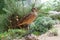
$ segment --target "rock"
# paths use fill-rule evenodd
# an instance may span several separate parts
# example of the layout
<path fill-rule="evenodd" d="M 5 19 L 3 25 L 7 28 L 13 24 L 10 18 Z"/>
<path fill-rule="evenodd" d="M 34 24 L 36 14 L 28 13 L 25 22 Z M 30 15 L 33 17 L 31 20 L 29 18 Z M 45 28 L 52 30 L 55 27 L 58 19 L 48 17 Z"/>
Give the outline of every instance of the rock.
<path fill-rule="evenodd" d="M 29 35 L 26 37 L 24 38 L 27 40 L 39 40 L 36 38 L 38 37 L 32 34 L 30 35 Z"/>

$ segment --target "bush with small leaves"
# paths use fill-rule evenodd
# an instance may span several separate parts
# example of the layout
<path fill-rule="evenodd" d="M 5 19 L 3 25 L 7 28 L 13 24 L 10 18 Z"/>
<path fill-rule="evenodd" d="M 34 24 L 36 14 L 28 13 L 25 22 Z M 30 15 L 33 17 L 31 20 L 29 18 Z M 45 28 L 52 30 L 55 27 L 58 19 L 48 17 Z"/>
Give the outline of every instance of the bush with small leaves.
<path fill-rule="evenodd" d="M 40 32 L 40 34 L 44 33 L 53 27 L 53 25 L 55 22 L 55 21 L 51 19 L 53 18 L 48 17 L 39 17 L 35 20 L 34 24 L 29 25 L 32 26 L 29 28 L 34 28 L 35 32 Z"/>

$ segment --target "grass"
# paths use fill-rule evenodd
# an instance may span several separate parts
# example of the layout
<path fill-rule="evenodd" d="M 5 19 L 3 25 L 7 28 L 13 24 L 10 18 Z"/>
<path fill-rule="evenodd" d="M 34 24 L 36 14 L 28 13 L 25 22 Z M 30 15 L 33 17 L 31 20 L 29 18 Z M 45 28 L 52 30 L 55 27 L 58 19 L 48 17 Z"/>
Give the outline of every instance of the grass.
<path fill-rule="evenodd" d="M 10 40 L 16 38 L 16 37 L 20 37 L 27 32 L 27 30 L 21 29 L 9 29 L 8 32 L 1 33 L 0 35 L 0 39 L 9 39 L 10 37 Z"/>

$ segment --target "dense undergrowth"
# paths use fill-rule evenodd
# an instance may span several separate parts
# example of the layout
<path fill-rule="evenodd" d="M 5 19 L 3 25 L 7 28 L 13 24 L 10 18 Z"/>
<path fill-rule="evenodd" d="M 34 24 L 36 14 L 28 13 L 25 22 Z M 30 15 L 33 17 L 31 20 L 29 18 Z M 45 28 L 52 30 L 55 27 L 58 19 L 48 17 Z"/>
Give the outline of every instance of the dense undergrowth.
<path fill-rule="evenodd" d="M 33 4 L 29 5 L 26 7 L 24 5 L 26 5 L 26 4 L 24 4 L 24 2 L 25 0 L 22 0 L 22 1 L 16 1 L 16 0 L 4 0 L 5 4 L 4 4 L 4 7 L 3 8 L 1 3 L 1 9 L 0 9 L 1 11 L 0 12 L 1 14 L 0 14 L 0 39 L 2 39 L 2 40 L 11 40 L 18 37 L 18 38 L 21 38 L 23 34 L 26 34 L 27 32 L 30 32 L 28 30 L 25 30 L 25 29 L 9 29 L 9 26 L 11 26 L 11 25 L 9 25 L 10 24 L 8 19 L 10 17 L 10 15 L 12 15 L 12 14 L 18 14 L 20 18 L 21 18 L 30 12 L 32 7 L 34 7 L 35 5 L 34 3 Z M 49 11 L 54 9 L 51 8 L 52 7 L 46 6 L 46 4 L 39 4 L 39 7 L 37 7 L 39 9 L 38 16 L 36 19 L 33 23 L 31 23 L 31 25 L 30 25 L 30 29 L 34 29 L 34 32 L 31 32 L 36 35 L 40 35 L 48 31 L 48 30 L 50 30 L 51 28 L 53 28 L 53 25 L 54 25 L 55 21 L 52 19 L 53 18 L 53 16 L 52 17 L 48 17 L 49 14 L 48 14 Z M 44 8 L 44 6 L 47 8 Z M 60 19 L 60 16 L 59 19 Z M 2 2 L 3 3 L 3 2 Z M 20 2 L 20 3 L 19 3 Z M 1 12 L 2 12 L 2 13 Z"/>

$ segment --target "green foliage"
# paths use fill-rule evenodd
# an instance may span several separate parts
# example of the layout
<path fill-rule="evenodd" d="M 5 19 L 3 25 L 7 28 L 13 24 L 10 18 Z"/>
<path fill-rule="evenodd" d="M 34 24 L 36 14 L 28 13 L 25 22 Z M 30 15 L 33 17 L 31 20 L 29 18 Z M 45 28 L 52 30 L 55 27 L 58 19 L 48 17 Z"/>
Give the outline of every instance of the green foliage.
<path fill-rule="evenodd" d="M 14 19 L 16 16 L 16 14 L 20 16 L 18 17 L 21 18 L 23 17 L 30 12 L 31 8 L 29 7 L 24 7 L 24 1 L 22 0 L 18 1 L 14 0 L 4 0 L 5 4 L 4 8 L 3 9 L 6 13 L 6 17 L 7 15 L 6 20 L 4 20 L 5 22 L 7 19 L 7 23 L 6 21 L 8 28 L 9 28 L 10 25 L 12 27 L 10 24 L 9 26 L 10 23 L 9 24 L 10 20 L 11 19 L 16 20 Z M 17 21 L 12 21 L 15 23 Z M 17 25 L 15 24 L 11 23 L 14 25 Z M 13 14 L 14 16 L 15 17 L 12 16 Z"/>
<path fill-rule="evenodd" d="M 3 1 L 5 2 L 5 8 L 2 9 L 9 15 L 12 14 L 19 14 L 20 16 L 21 17 L 22 17 L 27 14 L 27 12 L 31 11 L 30 10 L 29 7 L 24 7 L 24 1 L 22 0 L 18 2 L 19 1 L 13 0 L 7 0 Z"/>
<path fill-rule="evenodd" d="M 9 29 L 8 32 L 1 33 L 0 36 L 1 40 L 11 40 L 16 38 L 20 38 L 21 36 L 27 32 L 27 30 L 21 29 Z"/>
<path fill-rule="evenodd" d="M 1 1 L 3 1 L 3 0 L 0 0 L 0 1 L 2 4 L 1 4 L 1 8 L 0 9 L 2 10 L 2 7 L 3 9 L 6 12 L 6 14 L 2 14 L 2 15 L 0 15 L 0 32 L 3 32 L 8 29 L 9 26 L 8 26 L 9 24 L 8 22 L 9 21 L 8 18 L 9 16 L 11 16 L 12 14 L 19 14 L 19 16 L 20 18 L 26 15 L 27 14 L 31 11 L 31 9 L 34 6 L 34 4 L 32 4 L 30 6 L 26 6 L 26 4 L 24 4 L 24 2 L 25 0 L 18 0 L 17 2 L 16 0 L 4 0 L 5 3 L 5 5 L 3 5 L 4 3 L 2 2 Z M 50 19 L 48 18 L 46 19 L 44 17 L 41 16 L 47 16 L 49 10 L 50 11 L 52 9 L 51 6 L 48 5 L 47 7 L 46 5 L 42 4 L 39 5 L 39 7 L 37 7 L 39 9 L 39 15 L 36 21 L 34 22 L 36 25 L 35 25 L 35 28 L 37 30 L 38 29 L 40 32 L 42 33 L 42 32 L 45 32 L 46 30 L 48 30 L 49 27 L 50 27 L 52 24 L 50 24 L 51 22 L 49 21 Z M 32 23 L 32 26 L 30 26 L 34 28 Z M 46 6 L 46 8 L 44 8 Z M 2 13 L 4 12 L 2 11 Z M 46 20 L 48 20 L 48 22 Z M 42 30 L 43 28 L 44 30 Z M 45 21 L 46 21 L 46 24 Z M 26 6 L 26 7 L 25 7 Z M 3 7 L 4 7 L 4 8 Z M 51 8 L 51 9 L 50 8 Z M 41 18 L 40 17 L 41 17 Z M 49 19 L 49 20 L 48 19 Z M 41 31 L 40 31 L 41 30 Z"/>
<path fill-rule="evenodd" d="M 30 12 L 32 7 L 36 5 L 32 4 L 30 5 L 32 6 L 27 6 L 25 5 L 23 0 L 15 1 L 17 0 L 4 0 L 5 4 L 5 5 L 3 9 L 6 13 L 6 17 L 7 16 L 5 20 L 2 21 L 6 21 L 8 21 L 6 23 L 8 24 L 5 24 L 9 27 L 10 26 L 9 23 L 10 25 L 8 18 L 12 17 L 10 16 L 14 14 L 16 15 L 17 13 L 21 19 L 23 17 Z M 38 8 L 39 9 L 41 9 L 43 7 L 42 3 Z M 4 20 L 5 15 L 3 18 Z M 25 6 L 26 6 L 26 7 L 25 8 Z M 3 22 L 1 24 L 3 23 L 4 24 Z M 5 27 L 6 29 L 6 26 Z"/>
<path fill-rule="evenodd" d="M 54 20 L 53 20 L 49 17 L 38 17 L 34 23 L 35 24 L 31 24 L 31 28 L 33 28 L 37 31 L 35 32 L 40 32 L 40 34 L 42 34 L 46 32 L 47 31 L 52 28 L 52 27 L 55 22 Z"/>
<path fill-rule="evenodd" d="M 3 5 L 4 4 L 3 2 L 1 2 L 1 1 L 3 1 L 3 0 L 0 1 L 0 2 L 2 3 L 0 7 L 0 10 L 1 10 L 0 12 L 3 13 L 2 8 L 3 8 L 4 11 L 6 12 L 6 14 L 2 14 L 0 15 L 0 32 L 1 34 L 0 34 L 0 39 L 2 39 L 2 40 L 11 40 L 18 37 L 18 38 L 21 38 L 23 34 L 26 34 L 27 32 L 31 32 L 23 29 L 23 30 L 22 29 L 10 29 L 8 30 L 8 28 L 9 26 L 8 25 L 9 25 L 9 22 L 8 22 L 9 20 L 8 20 L 9 16 L 11 16 L 12 14 L 15 14 L 15 15 L 18 14 L 20 18 L 24 16 L 30 12 L 32 7 L 34 7 L 36 5 L 34 3 L 28 6 L 26 6 L 26 4 L 24 4 L 25 0 L 18 0 L 17 2 L 16 0 L 4 0 L 5 3 L 5 5 Z M 52 5 L 50 5 L 50 4 L 47 3 L 46 5 L 45 4 L 40 4 L 39 7 L 37 7 L 39 11 L 38 18 L 35 20 L 34 23 L 32 23 L 30 26 L 31 29 L 34 29 L 35 31 L 33 32 L 33 34 L 38 35 L 45 33 L 47 31 L 52 28 L 53 24 L 54 24 L 54 20 L 52 20 L 52 18 L 49 17 L 44 17 L 48 15 L 48 13 L 50 10 L 53 10 L 55 8 L 51 7 Z M 4 32 L 5 30 L 8 30 L 8 32 Z M 1 32 L 4 32 L 4 33 L 1 33 Z M 42 16 L 44 16 L 43 18 Z M 47 4 L 49 4 L 47 5 Z M 47 7 L 45 8 L 45 7 Z M 26 7 L 25 7 L 26 6 Z M 3 7 L 4 7 L 4 8 Z M 57 7 L 58 8 L 58 7 Z M 60 19 L 60 18 L 59 18 Z"/>
<path fill-rule="evenodd" d="M 60 14 L 56 14 L 58 15 L 51 15 L 50 17 L 55 20 L 57 19 L 60 20 Z"/>
<path fill-rule="evenodd" d="M 56 11 L 60 11 L 60 1 L 58 0 L 59 1 L 55 0 L 54 2 L 56 3 L 52 6 L 56 7 L 53 9 Z M 56 6 L 56 4 L 57 4 L 57 5 Z"/>
<path fill-rule="evenodd" d="M 1 9 L 4 7 L 4 0 L 0 0 L 0 14 L 3 14 L 5 12 Z"/>
<path fill-rule="evenodd" d="M 40 32 L 36 31 L 34 31 L 33 34 L 38 36 L 39 34 L 40 36 Z"/>
<path fill-rule="evenodd" d="M 7 18 L 6 20 L 7 15 L 5 14 L 0 14 L 0 33 L 6 31 L 7 29 Z"/>
<path fill-rule="evenodd" d="M 53 23 L 54 25 L 54 20 L 53 20 L 49 17 L 38 17 L 35 21 L 35 22 L 30 25 L 30 28 L 35 30 L 33 33 L 33 34 L 38 35 L 45 33 L 47 31 L 52 28 Z M 3 32 L 5 33 L 0 34 L 1 39 L 7 39 L 5 40 L 11 39 L 9 40 L 19 37 L 17 38 L 21 38 L 23 34 L 25 34 L 29 31 L 22 29 L 9 29 L 8 32 Z"/>

